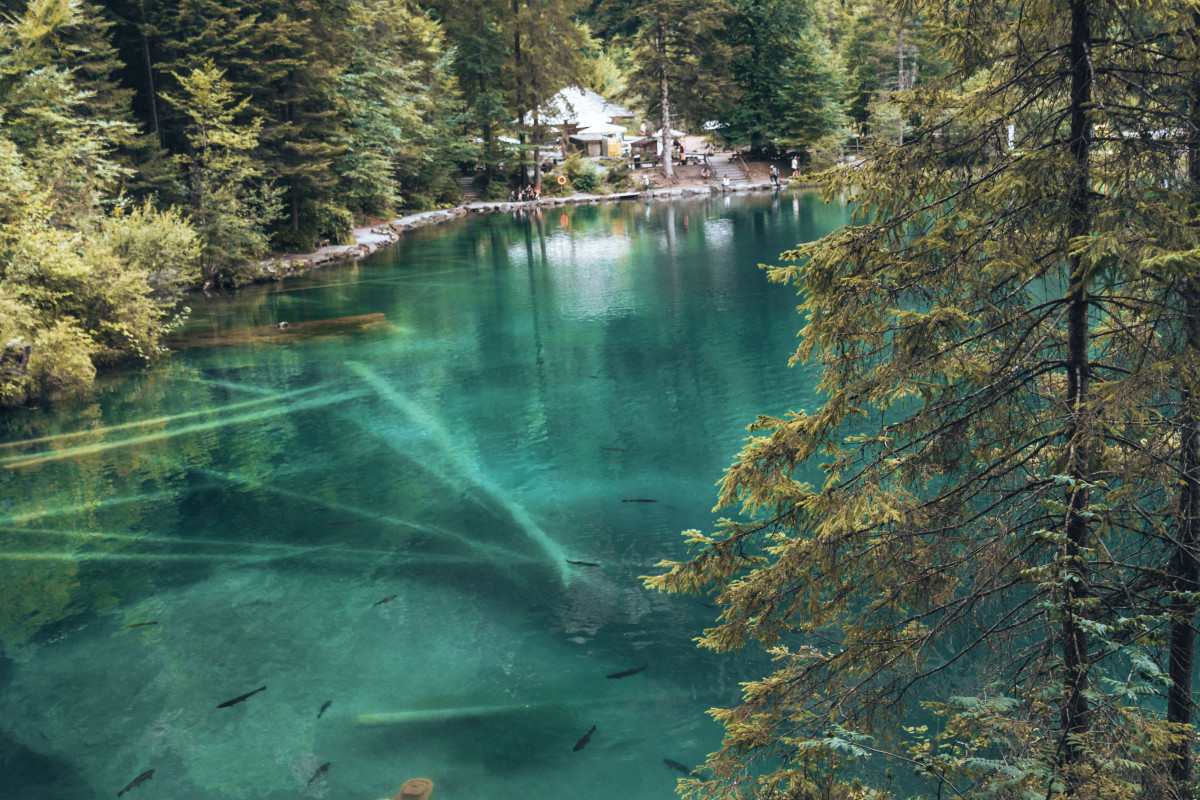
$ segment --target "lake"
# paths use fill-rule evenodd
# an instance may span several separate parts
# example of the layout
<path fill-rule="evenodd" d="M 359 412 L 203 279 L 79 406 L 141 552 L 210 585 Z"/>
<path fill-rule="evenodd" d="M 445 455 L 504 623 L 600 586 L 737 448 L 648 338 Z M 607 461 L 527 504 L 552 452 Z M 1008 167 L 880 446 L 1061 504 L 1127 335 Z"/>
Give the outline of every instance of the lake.
<path fill-rule="evenodd" d="M 845 205 L 785 194 L 544 209 L 540 214 L 480 215 L 407 234 L 399 244 L 367 259 L 220 298 L 194 297 L 174 355 L 148 368 L 109 373 L 85 399 L 0 417 L 0 752 L 5 796 L 29 800 L 110 798 L 128 786 L 128 798 L 391 798 L 410 777 L 432 778 L 435 800 L 671 798 L 677 779 L 719 745 L 722 730 L 704 712 L 737 702 L 738 682 L 764 675 L 768 662 L 757 652 L 725 657 L 697 650 L 692 641 L 718 613 L 704 600 L 647 592 L 638 578 L 685 554 L 680 531 L 714 524 L 715 486 L 756 416 L 818 405 L 805 370 L 786 366 L 800 326 L 794 289 L 770 284 L 759 265 L 848 221 Z"/>

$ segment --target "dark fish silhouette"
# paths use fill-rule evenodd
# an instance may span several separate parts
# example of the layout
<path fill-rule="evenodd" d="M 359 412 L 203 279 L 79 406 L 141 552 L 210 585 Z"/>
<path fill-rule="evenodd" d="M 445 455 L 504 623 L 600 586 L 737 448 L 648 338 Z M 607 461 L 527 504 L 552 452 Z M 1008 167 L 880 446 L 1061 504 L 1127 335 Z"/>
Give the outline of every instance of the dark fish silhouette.
<path fill-rule="evenodd" d="M 693 771 L 684 765 L 678 762 L 668 758 L 664 758 L 663 761 L 669 768 L 683 773 L 687 775 L 692 775 Z"/>
<path fill-rule="evenodd" d="M 567 559 L 566 563 L 580 566 L 593 567 L 598 567 L 601 565 L 598 563 L 582 561 L 578 561 Z"/>
<path fill-rule="evenodd" d="M 655 499 L 633 498 L 635 499 L 622 499 L 622 502 L 627 503 L 655 503 L 659 502 Z"/>
<path fill-rule="evenodd" d="M 267 687 L 265 685 L 259 688 L 222 703 L 217 706 L 217 708 L 223 708 L 232 706 L 242 702 L 258 692 L 264 691 Z"/>
<path fill-rule="evenodd" d="M 307 786 L 311 786 L 311 784 L 327 772 L 332 762 L 326 762 L 320 766 L 309 780 Z"/>
<path fill-rule="evenodd" d="M 375 607 L 384 604 L 388 603 L 396 599 L 398 595 L 392 595 L 375 602 L 372 607 Z"/>
<path fill-rule="evenodd" d="M 124 788 L 117 793 L 117 797 L 120 797 L 132 789 L 151 779 L 155 772 L 154 768 L 147 771 L 139 775 Z"/>
<path fill-rule="evenodd" d="M 613 679 L 618 679 L 636 674 L 642 671 L 646 668 L 647 664 L 645 662 L 642 666 L 607 675 L 606 678 Z"/>
<path fill-rule="evenodd" d="M 578 751 L 584 748 L 597 728 L 593 725 L 589 731 L 577 742 L 573 748 L 573 751 Z"/>
<path fill-rule="evenodd" d="M 156 621 L 149 621 L 145 622 L 134 623 L 129 625 L 128 624 L 127 628 L 135 628 L 139 627 L 156 625 L 159 623 Z"/>
<path fill-rule="evenodd" d="M 326 701 L 321 707 L 318 713 L 317 717 L 320 718 L 323 714 L 331 705 L 331 701 Z"/>

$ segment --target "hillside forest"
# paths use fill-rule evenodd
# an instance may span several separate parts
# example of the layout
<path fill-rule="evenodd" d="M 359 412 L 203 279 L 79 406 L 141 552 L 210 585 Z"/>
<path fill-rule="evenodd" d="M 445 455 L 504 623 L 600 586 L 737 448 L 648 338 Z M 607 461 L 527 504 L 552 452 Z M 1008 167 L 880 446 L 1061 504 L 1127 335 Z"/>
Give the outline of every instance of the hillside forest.
<path fill-rule="evenodd" d="M 228 288 L 250 280 L 248 265 L 268 251 L 308 252 L 321 240 L 347 244 L 357 221 L 458 203 L 460 172 L 473 173 L 484 197 L 503 197 L 521 180 L 533 151 L 558 133 L 536 123 L 538 107 L 566 86 L 590 87 L 655 126 L 668 99 L 670 125 L 697 131 L 707 122 L 719 144 L 827 162 L 844 148 L 903 135 L 890 94 L 937 67 L 914 28 L 878 2 L 841 3 L 836 0 L 655 0 L 647 2 L 556 0 L 458 0 L 417 5 L 406 0 L 28 0 L 2 0 L 0 11 L 0 211 L 0 404 L 12 405 L 63 396 L 91 384 L 97 366 L 158 357 L 161 337 L 187 313 L 180 293 L 190 287 Z"/>

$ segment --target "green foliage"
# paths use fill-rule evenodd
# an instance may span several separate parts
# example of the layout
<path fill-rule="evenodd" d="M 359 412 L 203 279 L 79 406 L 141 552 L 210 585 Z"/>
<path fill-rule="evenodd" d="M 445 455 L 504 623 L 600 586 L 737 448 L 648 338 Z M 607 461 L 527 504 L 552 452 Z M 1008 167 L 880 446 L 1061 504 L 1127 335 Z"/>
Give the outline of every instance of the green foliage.
<path fill-rule="evenodd" d="M 628 9 L 636 18 L 638 26 L 633 42 L 634 65 L 626 91 L 626 97 L 632 99 L 635 95 L 644 99 L 651 115 L 658 119 L 665 138 L 681 119 L 694 124 L 713 119 L 720 110 L 738 102 L 739 90 L 731 78 L 732 48 L 724 33 L 734 11 L 730 0 L 652 0 Z M 663 164 L 668 175 L 672 175 L 669 147 Z"/>
<path fill-rule="evenodd" d="M 749 145 L 756 151 L 807 147 L 839 129 L 844 122 L 840 104 L 842 89 L 837 61 L 825 39 L 814 28 L 814 17 L 811 0 L 736 0 L 731 24 L 727 35 L 734 44 L 732 72 L 741 90 L 719 117 L 725 125 L 721 132 L 724 139 L 739 145 Z"/>
<path fill-rule="evenodd" d="M 0 123 L 0 176 L 7 188 L 0 202 L 0 336 L 4 344 L 4 365 L 0 372 L 0 404 L 66 397 L 91 385 L 96 365 L 159 355 L 159 337 L 171 317 L 170 300 L 151 285 L 150 264 L 156 264 L 158 289 L 168 289 L 164 272 L 194 269 L 194 235 L 176 211 L 160 214 L 147 205 L 106 219 L 100 210 L 126 171 L 111 158 L 115 148 L 131 134 L 131 126 L 102 117 L 121 104 L 125 95 L 111 82 L 112 53 L 103 40 L 108 27 L 93 6 L 48 0 L 34 0 L 23 14 L 0 23 Z M 28 359 L 15 357 L 28 347 Z"/>
<path fill-rule="evenodd" d="M 593 193 L 600 187 L 600 177 L 596 170 L 585 170 L 579 172 L 572 182 L 574 187 L 578 192 L 587 193 Z"/>
<path fill-rule="evenodd" d="M 560 173 L 566 176 L 570 184 L 575 185 L 585 173 L 593 172 L 594 168 L 590 160 L 578 151 L 573 151 L 568 155 L 559 168 Z"/>
<path fill-rule="evenodd" d="M 604 182 L 610 186 L 613 191 L 628 191 L 634 188 L 634 177 L 627 161 L 622 159 L 608 162 Z"/>
<path fill-rule="evenodd" d="M 201 277 L 207 285 L 238 285 L 251 279 L 247 264 L 267 251 L 266 227 L 279 215 L 278 193 L 261 179 L 261 166 L 252 159 L 262 122 L 240 123 L 235 118 L 246 108 L 248 101 L 234 99 L 231 84 L 211 62 L 198 67 L 188 76 L 175 75 L 183 92 L 181 96 L 164 95 L 164 99 L 183 111 L 191 121 L 186 130 L 192 153 L 178 158 L 190 179 L 190 212 L 199 236 Z"/>
<path fill-rule="evenodd" d="M 5 383 L 0 391 L 5 399 L 13 403 L 42 399 L 53 401 L 69 397 L 89 388 L 97 372 L 91 358 L 97 348 L 91 338 L 72 320 L 60 320 L 38 331 L 33 341 L 27 374 L 10 383 Z"/>
<path fill-rule="evenodd" d="M 880 146 L 861 169 L 829 172 L 827 198 L 855 195 L 854 225 L 784 254 L 770 278 L 797 286 L 805 325 L 793 363 L 807 363 L 818 379 L 819 406 L 753 422 L 748 441 L 722 479 L 718 506 L 742 509 L 711 533 L 686 532 L 690 556 L 647 582 L 656 589 L 716 596 L 723 612 L 699 644 L 721 652 L 761 643 L 774 658 L 771 674 L 745 684 L 737 707 L 713 711 L 727 733 L 704 778 L 686 785 L 688 797 L 809 796 L 827 782 L 853 792 L 852 777 L 911 767 L 923 796 L 1125 798 L 1168 795 L 1189 782 L 1194 728 L 1190 688 L 1199 569 L 1195 520 L 1200 503 L 1200 408 L 1195 391 L 1200 354 L 1197 230 L 1183 219 L 1200 208 L 1200 142 L 1195 135 L 1198 68 L 1195 6 L 1042 0 L 1034 3 L 902 3 L 905 14 L 926 14 L 951 71 L 901 94 L 898 119 L 913 123 L 903 147 Z M 1186 179 L 1170 156 L 1187 150 Z M 1003 134 L 1009 123 L 1019 132 L 1011 152 Z M 1125 131 L 1159 130 L 1162 140 Z M 957 698 L 941 697 L 949 677 Z"/>
<path fill-rule="evenodd" d="M 288 252 L 308 253 L 324 242 L 335 244 L 353 244 L 354 219 L 350 212 L 335 203 L 306 201 L 300 203 L 299 220 L 299 230 L 295 232 L 286 229 L 277 233 L 274 239 L 275 248 Z"/>
<path fill-rule="evenodd" d="M 155 296 L 163 302 L 177 299 L 183 290 L 200 283 L 200 244 L 196 231 L 191 227 L 181 210 L 175 207 L 161 211 L 153 207 L 149 200 L 127 208 L 117 207 L 112 215 L 101 220 L 100 238 L 103 243 L 128 266 L 144 275 Z"/>

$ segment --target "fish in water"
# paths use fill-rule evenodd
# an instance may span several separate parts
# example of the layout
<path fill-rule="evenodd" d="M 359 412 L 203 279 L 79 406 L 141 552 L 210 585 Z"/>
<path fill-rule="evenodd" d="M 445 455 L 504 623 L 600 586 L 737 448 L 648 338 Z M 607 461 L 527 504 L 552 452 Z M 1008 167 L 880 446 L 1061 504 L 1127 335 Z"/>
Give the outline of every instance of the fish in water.
<path fill-rule="evenodd" d="M 154 769 L 150 769 L 139 775 L 124 788 L 117 793 L 117 797 L 120 797 L 131 790 L 151 779 L 155 771 Z"/>
<path fill-rule="evenodd" d="M 224 702 L 218 705 L 217 708 L 223 708 L 233 706 L 246 700 L 253 695 L 259 692 L 263 691 L 267 688 L 265 685 L 257 689 L 246 693 L 230 700 Z"/>
<path fill-rule="evenodd" d="M 613 679 L 618 679 L 630 676 L 642 672 L 647 666 L 646 662 L 642 666 L 622 671 L 607 675 L 606 678 Z"/>
<path fill-rule="evenodd" d="M 622 499 L 622 502 L 627 503 L 655 503 L 659 502 L 655 499 L 635 498 L 633 499 Z"/>
<path fill-rule="evenodd" d="M 134 623 L 127 626 L 130 629 L 139 627 L 156 625 L 159 623 L 156 621 L 148 621 L 144 622 Z"/>
<path fill-rule="evenodd" d="M 669 768 L 683 773 L 687 775 L 693 775 L 693 770 L 678 762 L 668 758 L 664 758 L 663 761 Z"/>
<path fill-rule="evenodd" d="M 317 780 L 326 773 L 331 765 L 331 762 L 326 762 L 320 766 L 309 780 L 307 785 L 310 786 Z"/>
<path fill-rule="evenodd" d="M 333 521 L 328 524 L 334 526 L 350 524 L 360 522 L 364 520 L 361 518 L 355 518 L 351 519 L 346 519 Z"/>
<path fill-rule="evenodd" d="M 372 607 L 375 607 L 384 604 L 388 603 L 396 599 L 398 595 L 392 595 L 375 602 Z"/>
<path fill-rule="evenodd" d="M 590 567 L 598 567 L 601 565 L 598 563 L 582 561 L 578 561 L 567 559 L 566 563 L 574 565 Z"/>
<path fill-rule="evenodd" d="M 596 726 L 593 725 L 589 731 L 577 742 L 573 748 L 573 751 L 578 751 L 584 748 L 589 741 L 592 735 L 596 730 Z"/>
<path fill-rule="evenodd" d="M 332 701 L 330 700 L 324 703 L 321 707 L 318 713 L 317 717 L 320 718 L 323 714 L 331 705 Z"/>

